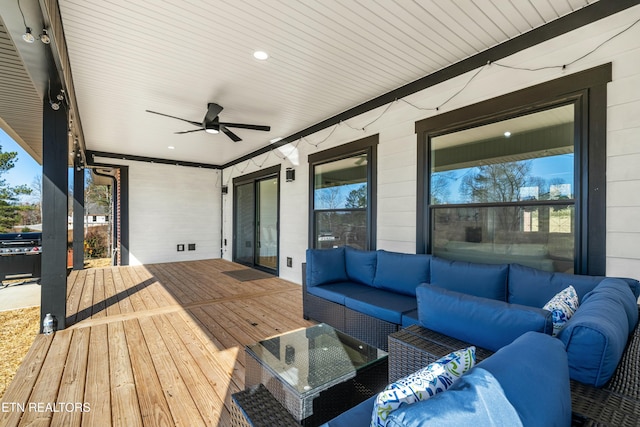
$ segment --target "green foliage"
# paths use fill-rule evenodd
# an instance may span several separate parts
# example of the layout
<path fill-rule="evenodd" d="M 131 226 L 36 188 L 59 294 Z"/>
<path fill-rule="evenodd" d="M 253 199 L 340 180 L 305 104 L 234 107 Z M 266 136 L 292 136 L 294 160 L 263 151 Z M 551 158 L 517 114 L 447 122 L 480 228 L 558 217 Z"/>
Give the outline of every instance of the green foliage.
<path fill-rule="evenodd" d="M 354 190 L 350 191 L 346 198 L 345 208 L 366 208 L 367 204 L 367 186 L 363 184 L 363 185 Z"/>
<path fill-rule="evenodd" d="M 31 193 L 31 189 L 25 185 L 16 186 L 14 187 L 10 186 L 2 176 L 14 167 L 17 160 L 17 152 L 2 152 L 2 148 L 0 145 L 0 232 L 7 232 L 14 226 L 20 222 L 20 212 L 23 208 L 17 204 L 19 195 L 27 195 Z"/>
<path fill-rule="evenodd" d="M 85 255 L 86 258 L 103 258 L 107 256 L 108 234 L 106 227 L 96 226 L 92 227 L 89 227 L 86 233 L 84 245 Z"/>

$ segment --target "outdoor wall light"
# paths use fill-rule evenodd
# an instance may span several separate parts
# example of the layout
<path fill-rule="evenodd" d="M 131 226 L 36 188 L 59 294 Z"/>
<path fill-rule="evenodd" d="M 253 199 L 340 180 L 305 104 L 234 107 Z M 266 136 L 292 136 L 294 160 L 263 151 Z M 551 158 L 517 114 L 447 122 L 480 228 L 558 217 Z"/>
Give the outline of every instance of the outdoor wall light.
<path fill-rule="evenodd" d="M 285 174 L 286 178 L 286 182 L 291 182 L 295 180 L 295 170 L 292 168 L 287 168 Z"/>
<path fill-rule="evenodd" d="M 32 33 L 30 27 L 26 27 L 25 33 L 22 36 L 22 38 L 25 42 L 30 43 L 34 43 L 35 39 L 35 38 Z"/>

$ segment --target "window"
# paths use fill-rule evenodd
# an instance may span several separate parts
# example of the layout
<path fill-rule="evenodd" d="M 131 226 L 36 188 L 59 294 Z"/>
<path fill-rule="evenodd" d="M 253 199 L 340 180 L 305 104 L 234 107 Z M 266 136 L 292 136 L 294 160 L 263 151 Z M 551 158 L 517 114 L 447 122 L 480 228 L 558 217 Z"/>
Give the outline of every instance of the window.
<path fill-rule="evenodd" d="M 375 249 L 375 230 L 373 214 L 375 210 L 375 181 L 376 145 L 378 140 L 377 135 L 315 154 L 309 156 L 310 170 L 310 248 L 330 248 L 346 245 L 361 249 Z"/>
<path fill-rule="evenodd" d="M 417 251 L 447 258 L 474 262 L 517 263 L 545 270 L 591 274 L 605 274 L 605 188 L 606 82 L 610 81 L 610 64 L 596 68 L 415 123 L 419 139 Z"/>
<path fill-rule="evenodd" d="M 430 138 L 430 190 L 431 246 L 433 255 L 477 262 L 514 262 L 549 271 L 568 271 L 573 269 L 575 235 L 574 162 L 574 104 L 569 104 L 468 129 L 453 132 Z"/>

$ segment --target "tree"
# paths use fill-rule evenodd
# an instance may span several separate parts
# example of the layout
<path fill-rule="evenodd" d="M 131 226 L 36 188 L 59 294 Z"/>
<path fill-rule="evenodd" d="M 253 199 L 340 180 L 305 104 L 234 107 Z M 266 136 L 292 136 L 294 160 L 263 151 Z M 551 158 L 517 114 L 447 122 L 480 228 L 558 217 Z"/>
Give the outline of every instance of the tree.
<path fill-rule="evenodd" d="M 20 212 L 22 209 L 18 204 L 18 197 L 21 195 L 27 195 L 31 193 L 31 189 L 25 185 L 14 186 L 10 186 L 2 176 L 13 168 L 17 160 L 18 152 L 2 152 L 2 148 L 0 145 L 0 232 L 6 232 L 11 230 L 20 220 Z"/>
<path fill-rule="evenodd" d="M 523 189 L 533 185 L 540 180 L 530 176 L 531 166 L 530 161 L 516 161 L 485 165 L 480 166 L 476 168 L 477 172 L 466 175 L 463 179 L 460 190 L 472 203 L 499 203 L 520 201 L 523 196 Z M 496 221 L 499 229 L 507 232 L 520 230 L 520 209 L 516 206 L 503 206 L 495 208 Z"/>
<path fill-rule="evenodd" d="M 346 198 L 345 207 L 348 208 L 366 208 L 367 204 L 367 186 L 364 184 L 356 189 L 350 191 Z"/>
<path fill-rule="evenodd" d="M 111 238 L 113 215 L 113 207 L 110 187 L 106 185 L 100 185 L 95 182 L 91 173 L 86 176 L 85 199 L 85 214 L 107 214 L 109 219 L 106 232 L 97 230 L 87 230 L 85 238 L 85 247 L 87 250 L 87 256 L 91 257 L 100 256 L 110 256 Z"/>

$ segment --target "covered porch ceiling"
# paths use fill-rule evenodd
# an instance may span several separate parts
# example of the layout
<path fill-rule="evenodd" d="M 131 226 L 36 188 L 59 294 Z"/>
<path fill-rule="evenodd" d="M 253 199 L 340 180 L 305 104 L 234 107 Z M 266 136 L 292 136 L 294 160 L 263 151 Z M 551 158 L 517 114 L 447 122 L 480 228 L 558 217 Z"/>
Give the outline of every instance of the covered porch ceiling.
<path fill-rule="evenodd" d="M 525 1 L 509 0 L 475 0 L 355 1 L 334 0 L 318 2 L 296 0 L 188 2 L 148 0 L 141 1 L 58 0 L 73 84 L 72 116 L 76 118 L 82 144 L 87 151 L 219 166 L 227 165 L 258 150 L 269 148 L 273 138 L 292 138 L 315 125 L 452 66 L 533 31 L 540 31 L 557 21 L 580 13 L 583 19 L 598 19 L 608 6 L 596 0 Z M 43 45 L 39 40 L 29 45 L 22 40 L 26 22 L 37 38 L 43 27 L 50 29 L 47 14 L 53 1 L 7 0 L 0 7 L 0 98 L 0 125 L 41 163 L 41 118 L 43 102 L 48 98 Z M 232 128 L 243 141 L 235 142 L 222 133 L 195 132 L 177 135 L 173 132 L 199 129 L 189 123 L 145 112 L 151 110 L 201 123 L 211 101 L 223 106 L 219 121 L 271 126 L 269 132 Z M 266 61 L 256 60 L 252 54 L 259 49 L 270 54 Z M 619 1 L 617 11 L 632 5 L 635 1 Z"/>

